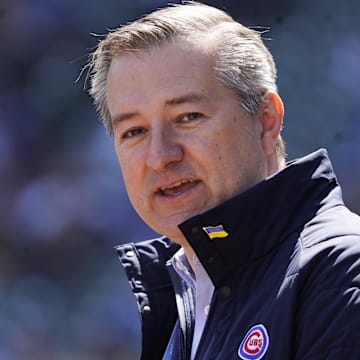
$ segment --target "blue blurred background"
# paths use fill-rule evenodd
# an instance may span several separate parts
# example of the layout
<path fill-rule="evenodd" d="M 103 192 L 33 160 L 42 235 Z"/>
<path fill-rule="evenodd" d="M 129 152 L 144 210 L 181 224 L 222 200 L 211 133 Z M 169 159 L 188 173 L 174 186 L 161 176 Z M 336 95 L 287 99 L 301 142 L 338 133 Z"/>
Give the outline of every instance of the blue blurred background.
<path fill-rule="evenodd" d="M 68 360 L 117 359 L 131 360 L 139 357 L 140 329 L 136 307 L 113 248 L 116 244 L 143 239 L 154 235 L 138 218 L 129 204 L 111 143 L 98 121 L 90 100 L 83 90 L 85 76 L 75 82 L 98 38 L 89 33 L 103 34 L 110 29 L 166 4 L 163 0 L 86 0 L 1 0 L 0 5 L 0 304 L 0 359 L 64 359 Z M 265 35 L 273 39 L 267 42 L 278 64 L 280 93 L 286 105 L 284 136 L 289 158 L 299 157 L 320 147 L 328 149 L 344 191 L 345 201 L 353 211 L 360 213 L 360 101 L 359 93 L 360 75 L 360 2 L 356 0 L 271 0 L 216 0 L 203 2 L 228 10 L 239 21 L 250 26 L 271 26 L 271 32 Z"/>

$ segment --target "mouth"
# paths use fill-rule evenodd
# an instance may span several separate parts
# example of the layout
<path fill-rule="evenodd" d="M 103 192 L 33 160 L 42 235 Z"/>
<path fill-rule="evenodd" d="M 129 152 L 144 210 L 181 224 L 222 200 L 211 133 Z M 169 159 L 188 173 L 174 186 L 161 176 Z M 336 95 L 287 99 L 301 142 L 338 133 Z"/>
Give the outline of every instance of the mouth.
<path fill-rule="evenodd" d="M 184 179 L 177 181 L 170 184 L 159 187 L 157 194 L 164 196 L 171 197 L 173 197 L 178 196 L 191 189 L 195 187 L 199 182 L 199 180 L 189 179 Z"/>

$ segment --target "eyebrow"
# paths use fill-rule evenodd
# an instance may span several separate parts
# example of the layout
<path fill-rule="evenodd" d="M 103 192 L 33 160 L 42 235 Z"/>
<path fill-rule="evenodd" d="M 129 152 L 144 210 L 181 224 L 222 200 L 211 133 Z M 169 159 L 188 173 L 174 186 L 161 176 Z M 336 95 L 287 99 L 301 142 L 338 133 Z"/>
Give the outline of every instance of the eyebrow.
<path fill-rule="evenodd" d="M 113 126 L 118 123 L 132 118 L 133 117 L 137 116 L 140 113 L 136 112 L 130 112 L 128 113 L 123 113 L 116 115 L 113 119 L 112 117 L 111 122 Z"/>
<path fill-rule="evenodd" d="M 184 103 L 191 103 L 198 102 L 206 100 L 206 98 L 204 95 L 197 93 L 190 93 L 188 94 L 170 99 L 165 102 L 166 105 L 171 105 L 169 106 L 176 105 L 180 105 Z"/>
<path fill-rule="evenodd" d="M 176 97 L 175 97 L 165 101 L 165 105 L 168 106 L 173 106 L 180 105 L 186 103 L 191 103 L 200 102 L 206 100 L 206 98 L 204 95 L 197 93 L 191 93 Z M 118 123 L 132 118 L 140 114 L 136 110 L 135 112 L 121 113 L 116 116 L 112 119 L 112 124 L 113 126 Z"/>

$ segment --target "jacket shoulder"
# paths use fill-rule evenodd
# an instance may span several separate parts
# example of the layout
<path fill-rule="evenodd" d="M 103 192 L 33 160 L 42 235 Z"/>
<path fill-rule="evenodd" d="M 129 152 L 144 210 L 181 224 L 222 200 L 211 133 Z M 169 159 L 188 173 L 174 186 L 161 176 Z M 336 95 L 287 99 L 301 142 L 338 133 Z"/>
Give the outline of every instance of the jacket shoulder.
<path fill-rule="evenodd" d="M 343 205 L 340 205 L 320 213 L 313 217 L 305 226 L 300 235 L 301 246 L 305 249 L 316 246 L 325 241 L 338 238 L 347 237 L 351 237 L 355 241 L 360 239 L 360 216 L 352 212 Z"/>
<path fill-rule="evenodd" d="M 300 240 L 302 249 L 299 264 L 299 305 L 297 313 L 298 332 L 296 337 L 298 353 L 296 358 L 303 359 L 337 359 L 342 358 L 355 359 L 358 355 L 360 340 L 360 326 L 358 321 L 360 314 L 360 217 L 351 212 L 343 206 L 339 206 L 317 216 L 305 227 Z"/>

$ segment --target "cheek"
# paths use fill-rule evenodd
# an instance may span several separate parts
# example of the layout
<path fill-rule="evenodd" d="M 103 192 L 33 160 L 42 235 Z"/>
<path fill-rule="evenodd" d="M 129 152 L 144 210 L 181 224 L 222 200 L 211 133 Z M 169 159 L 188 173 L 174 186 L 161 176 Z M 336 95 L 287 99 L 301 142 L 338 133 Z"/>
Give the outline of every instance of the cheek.
<path fill-rule="evenodd" d="M 118 156 L 118 160 L 124 184 L 128 193 L 130 200 L 133 201 L 134 194 L 136 194 L 136 189 L 140 189 L 140 185 L 138 183 L 141 178 L 139 174 L 138 173 L 138 167 L 135 166 L 131 166 L 131 162 L 122 158 Z"/>
<path fill-rule="evenodd" d="M 130 202 L 137 213 L 142 214 L 144 208 L 146 203 L 144 194 L 140 191 L 144 187 L 138 182 L 136 177 L 129 176 L 127 175 L 123 176 L 124 182 L 126 189 L 127 194 Z"/>
<path fill-rule="evenodd" d="M 219 144 L 216 143 L 214 147 L 215 151 L 215 157 L 217 162 L 222 162 L 224 160 L 224 156 L 219 145 Z"/>
<path fill-rule="evenodd" d="M 128 193 L 129 193 L 129 196 L 133 197 L 136 193 L 140 191 L 141 187 L 140 180 L 141 179 L 140 174 L 137 173 L 137 170 L 135 166 L 125 166 L 121 167 L 122 176 Z"/>

